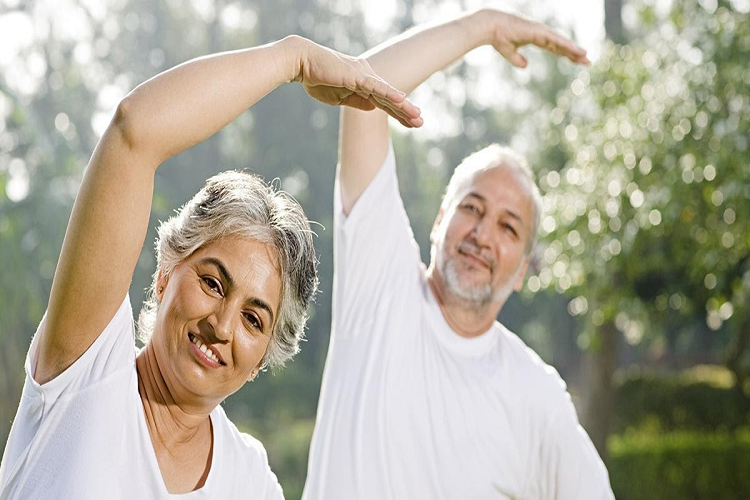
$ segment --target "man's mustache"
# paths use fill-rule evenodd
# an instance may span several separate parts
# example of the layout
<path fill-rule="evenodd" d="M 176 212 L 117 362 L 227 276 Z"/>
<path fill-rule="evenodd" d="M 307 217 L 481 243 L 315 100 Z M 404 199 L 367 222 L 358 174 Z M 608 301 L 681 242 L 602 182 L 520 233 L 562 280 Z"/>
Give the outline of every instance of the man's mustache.
<path fill-rule="evenodd" d="M 470 254 L 480 259 L 486 263 L 492 273 L 494 272 L 496 265 L 494 258 L 490 255 L 488 251 L 484 250 L 474 241 L 470 239 L 466 239 L 458 245 L 458 251 L 465 254 Z"/>

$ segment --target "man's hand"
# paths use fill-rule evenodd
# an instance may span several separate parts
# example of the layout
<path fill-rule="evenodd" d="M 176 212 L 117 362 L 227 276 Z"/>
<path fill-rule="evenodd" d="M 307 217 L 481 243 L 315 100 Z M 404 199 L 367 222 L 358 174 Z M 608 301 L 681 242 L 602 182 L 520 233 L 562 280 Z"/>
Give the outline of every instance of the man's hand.
<path fill-rule="evenodd" d="M 300 82 L 310 96 L 324 103 L 332 105 L 342 105 L 364 110 L 382 109 L 406 127 L 418 127 L 422 125 L 420 110 L 405 98 L 405 94 L 399 91 L 380 78 L 372 69 L 367 60 L 348 56 L 314 43 L 306 39 L 302 54 L 299 73 L 294 80 Z"/>
<path fill-rule="evenodd" d="M 567 38 L 559 34 L 544 24 L 511 14 L 490 9 L 485 9 L 477 13 L 488 22 L 490 39 L 488 42 L 506 59 L 515 66 L 523 68 L 527 66 L 527 60 L 517 49 L 531 43 L 556 55 L 566 57 L 577 64 L 590 64 L 585 51 Z"/>

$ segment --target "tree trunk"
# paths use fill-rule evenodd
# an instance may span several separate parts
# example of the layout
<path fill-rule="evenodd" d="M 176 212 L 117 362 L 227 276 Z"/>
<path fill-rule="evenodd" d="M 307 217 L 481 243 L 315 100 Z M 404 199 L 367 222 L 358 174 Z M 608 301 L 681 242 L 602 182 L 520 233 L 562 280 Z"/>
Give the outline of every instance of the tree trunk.
<path fill-rule="evenodd" d="M 619 333 L 612 320 L 608 320 L 597 329 L 596 334 L 595 344 L 586 354 L 584 360 L 584 403 L 581 417 L 582 423 L 603 460 L 607 464 L 608 458 L 606 444 L 611 428 L 614 414 L 615 398 L 615 392 L 613 384 L 613 376 L 618 364 L 618 353 Z M 604 0 L 605 16 L 605 30 L 607 38 L 616 43 L 624 43 L 625 39 L 621 15 L 623 0 Z"/>
<path fill-rule="evenodd" d="M 610 431 L 614 414 L 615 394 L 613 383 L 613 376 L 617 366 L 618 355 L 619 332 L 613 322 L 609 321 L 600 326 L 596 332 L 597 346 L 586 353 L 584 360 L 584 369 L 586 394 L 581 420 L 599 454 L 606 463 L 608 459 L 606 444 Z"/>
<path fill-rule="evenodd" d="M 745 389 L 749 376 L 748 370 L 743 364 L 743 360 L 744 354 L 750 344 L 750 316 L 736 326 L 737 328 L 732 337 L 725 356 L 725 364 L 730 371 L 735 375 L 735 385 L 737 389 L 747 396 Z"/>

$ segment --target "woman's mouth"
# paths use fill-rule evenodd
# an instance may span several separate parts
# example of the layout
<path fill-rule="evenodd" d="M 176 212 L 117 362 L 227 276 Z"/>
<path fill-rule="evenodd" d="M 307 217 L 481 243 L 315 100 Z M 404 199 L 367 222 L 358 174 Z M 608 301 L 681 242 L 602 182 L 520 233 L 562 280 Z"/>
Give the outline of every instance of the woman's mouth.
<path fill-rule="evenodd" d="M 193 346 L 197 356 L 206 364 L 212 367 L 217 367 L 225 365 L 218 354 L 210 347 L 203 342 L 199 337 L 192 333 L 188 333 L 188 337 Z"/>

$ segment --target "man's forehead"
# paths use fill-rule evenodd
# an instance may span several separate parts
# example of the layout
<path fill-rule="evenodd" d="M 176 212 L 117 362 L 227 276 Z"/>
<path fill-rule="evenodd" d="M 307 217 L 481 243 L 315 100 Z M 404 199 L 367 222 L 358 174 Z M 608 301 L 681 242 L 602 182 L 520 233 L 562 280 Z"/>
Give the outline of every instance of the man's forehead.
<path fill-rule="evenodd" d="M 475 172 L 464 181 L 456 193 L 457 202 L 469 195 L 477 195 L 490 202 L 496 199 L 502 199 L 506 201 L 513 199 L 521 204 L 532 203 L 531 180 L 515 167 L 502 165 Z"/>

